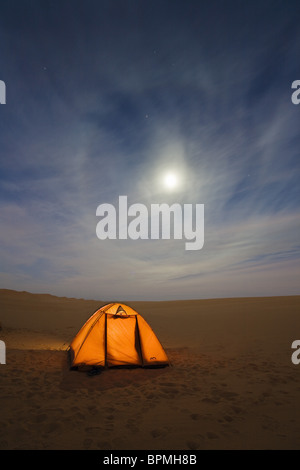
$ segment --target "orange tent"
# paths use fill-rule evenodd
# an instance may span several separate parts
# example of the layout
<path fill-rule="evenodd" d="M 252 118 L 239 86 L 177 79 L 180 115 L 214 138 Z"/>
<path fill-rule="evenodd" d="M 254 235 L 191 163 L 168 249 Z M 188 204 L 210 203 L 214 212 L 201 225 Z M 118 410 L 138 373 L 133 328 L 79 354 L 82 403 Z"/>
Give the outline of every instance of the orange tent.
<path fill-rule="evenodd" d="M 74 368 L 84 366 L 101 367 L 124 366 L 160 366 L 169 364 L 168 358 L 164 350 L 152 329 L 142 316 L 130 307 L 124 304 L 118 303 L 110 303 L 97 310 L 87 321 L 82 327 L 72 341 L 69 349 L 71 357 L 71 367 Z"/>

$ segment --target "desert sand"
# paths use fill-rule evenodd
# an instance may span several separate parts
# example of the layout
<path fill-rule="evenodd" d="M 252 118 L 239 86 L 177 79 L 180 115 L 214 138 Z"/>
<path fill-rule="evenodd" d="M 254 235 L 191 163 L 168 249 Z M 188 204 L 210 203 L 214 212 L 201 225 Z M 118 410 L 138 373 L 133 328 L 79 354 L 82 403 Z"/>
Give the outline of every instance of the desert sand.
<path fill-rule="evenodd" d="M 133 307 L 148 321 L 163 345 L 171 362 L 171 367 L 159 369 L 109 369 L 95 376 L 69 369 L 67 349 L 72 339 L 89 316 L 107 301 L 61 298 L 45 294 L 34 294 L 1 289 L 0 294 L 0 320 L 2 327 L 0 338 L 6 345 L 6 364 L 0 364 L 0 449 L 96 449 L 115 450 L 280 449 L 300 449 L 300 365 L 294 365 L 291 360 L 293 340 L 300 339 L 300 296 L 152 302 L 128 302 L 123 299 L 108 299 L 122 301 Z"/>

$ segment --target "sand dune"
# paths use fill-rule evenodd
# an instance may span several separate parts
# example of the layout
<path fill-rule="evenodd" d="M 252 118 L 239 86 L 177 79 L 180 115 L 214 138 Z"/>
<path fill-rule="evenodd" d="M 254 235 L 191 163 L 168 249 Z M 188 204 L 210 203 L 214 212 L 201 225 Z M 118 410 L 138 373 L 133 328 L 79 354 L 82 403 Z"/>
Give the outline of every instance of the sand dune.
<path fill-rule="evenodd" d="M 7 348 L 6 365 L 0 365 L 0 392 L 1 404 L 0 427 L 0 449 L 145 449 L 149 450 L 158 449 L 300 449 L 300 408 L 298 404 L 300 389 L 300 367 L 291 363 L 291 343 L 300 337 L 299 296 L 287 297 L 200 300 L 168 302 L 127 302 L 140 312 L 153 328 L 164 346 L 173 366 L 162 369 L 112 369 L 92 377 L 83 372 L 70 371 L 66 352 L 67 346 L 82 324 L 105 301 L 61 298 L 49 295 L 0 290 L 0 320 L 2 327 L 0 338 L 5 341 Z"/>

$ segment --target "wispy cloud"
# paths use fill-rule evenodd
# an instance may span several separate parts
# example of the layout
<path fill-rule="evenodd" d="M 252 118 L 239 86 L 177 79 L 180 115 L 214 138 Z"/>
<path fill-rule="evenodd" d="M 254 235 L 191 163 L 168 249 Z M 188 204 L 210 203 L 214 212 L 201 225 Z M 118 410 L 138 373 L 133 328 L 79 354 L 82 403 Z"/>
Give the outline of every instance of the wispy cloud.
<path fill-rule="evenodd" d="M 123 6 L 123 21 L 108 1 L 101 10 L 95 1 L 79 15 L 79 3 L 73 2 L 72 13 L 63 3 L 59 23 L 54 8 L 40 3 L 24 14 L 28 21 L 20 24 L 13 7 L 5 6 L 1 20 L 3 52 L 0 62 L 8 92 L 7 105 L 1 107 L 0 202 L 1 231 L 0 235 L 1 285 L 5 287 L 100 298 L 176 298 L 297 293 L 296 277 L 299 254 L 299 110 L 290 101 L 290 82 L 295 79 L 295 54 L 300 38 L 292 9 L 283 2 L 277 13 L 258 3 L 248 7 L 218 5 L 222 13 L 217 19 L 210 5 L 186 7 L 176 2 L 171 11 L 160 5 L 158 16 L 146 5 L 140 10 L 135 4 Z M 96 207 L 102 203 L 116 204 L 121 194 L 127 195 L 129 203 L 200 203 L 205 205 L 205 247 L 197 252 L 186 252 L 183 240 L 99 241 L 96 236 Z M 177 171 L 182 185 L 173 193 L 167 193 L 162 185 L 162 175 L 170 169 Z M 22 48 L 16 34 L 17 29 L 24 35 Z"/>

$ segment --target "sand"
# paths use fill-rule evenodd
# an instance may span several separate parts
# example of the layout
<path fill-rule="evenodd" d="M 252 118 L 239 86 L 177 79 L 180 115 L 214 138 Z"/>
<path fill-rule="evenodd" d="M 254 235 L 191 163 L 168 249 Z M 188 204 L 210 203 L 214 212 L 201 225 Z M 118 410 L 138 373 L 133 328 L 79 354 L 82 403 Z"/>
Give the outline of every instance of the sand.
<path fill-rule="evenodd" d="M 95 376 L 69 369 L 67 347 L 83 323 L 92 313 L 106 302 L 54 297 L 50 295 L 0 290 L 0 320 L 2 327 L 0 337 L 6 344 L 6 364 L 0 364 L 0 450 L 37 449 L 171 450 L 240 449 L 300 449 L 300 365 L 294 365 L 291 360 L 291 343 L 300 337 L 300 296 L 260 298 L 246 298 L 160 302 L 126 302 L 142 314 L 152 327 L 165 348 L 172 366 L 161 369 L 109 369 Z"/>

